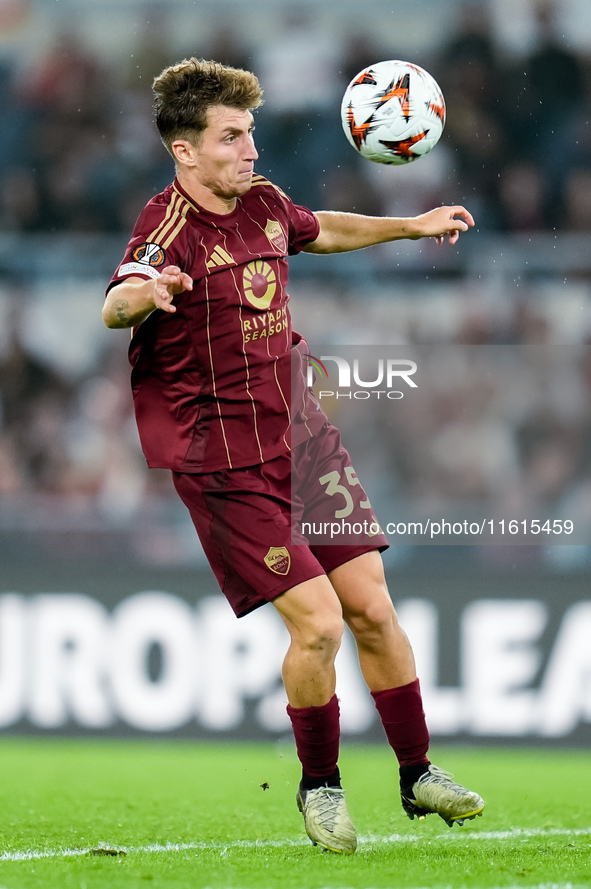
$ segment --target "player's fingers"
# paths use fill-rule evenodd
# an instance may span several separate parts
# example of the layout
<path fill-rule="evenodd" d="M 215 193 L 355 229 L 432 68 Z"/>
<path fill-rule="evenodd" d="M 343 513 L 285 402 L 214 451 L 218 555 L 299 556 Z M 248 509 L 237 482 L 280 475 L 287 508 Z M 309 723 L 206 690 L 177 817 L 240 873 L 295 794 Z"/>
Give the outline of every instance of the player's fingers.
<path fill-rule="evenodd" d="M 182 284 L 183 280 L 189 276 L 182 272 L 181 269 L 176 266 L 170 266 L 163 269 L 156 281 L 156 287 L 164 287 Z"/>
<path fill-rule="evenodd" d="M 180 292 L 180 289 L 193 290 L 193 280 L 188 274 L 183 272 L 177 266 L 172 266 L 164 269 L 157 280 L 157 286 L 172 287 L 181 288 L 176 292 Z"/>
<path fill-rule="evenodd" d="M 164 289 L 169 286 L 178 284 L 181 279 L 181 273 L 177 271 L 178 272 L 163 272 L 156 281 L 156 286 L 159 288 Z"/>
<path fill-rule="evenodd" d="M 455 218 L 453 215 L 450 219 L 451 225 L 449 230 L 450 234 L 453 231 L 467 231 L 470 225 L 462 219 Z"/>
<path fill-rule="evenodd" d="M 157 290 L 154 296 L 154 303 L 156 307 L 166 312 L 171 313 L 176 312 L 176 307 L 172 302 L 173 295 L 168 290 L 160 291 Z"/>
<path fill-rule="evenodd" d="M 161 300 L 171 300 L 173 295 L 173 289 L 177 282 L 176 277 L 162 275 L 155 281 L 154 292 Z"/>
<path fill-rule="evenodd" d="M 467 209 L 462 206 L 458 206 L 453 208 L 453 217 L 459 216 L 466 224 L 466 229 L 475 225 L 474 219 L 471 213 Z"/>
<path fill-rule="evenodd" d="M 172 303 L 174 295 L 174 289 L 177 285 L 178 277 L 176 273 L 170 273 L 163 272 L 154 282 L 154 293 L 153 297 L 155 306 L 163 311 L 171 313 L 176 312 L 176 308 Z"/>

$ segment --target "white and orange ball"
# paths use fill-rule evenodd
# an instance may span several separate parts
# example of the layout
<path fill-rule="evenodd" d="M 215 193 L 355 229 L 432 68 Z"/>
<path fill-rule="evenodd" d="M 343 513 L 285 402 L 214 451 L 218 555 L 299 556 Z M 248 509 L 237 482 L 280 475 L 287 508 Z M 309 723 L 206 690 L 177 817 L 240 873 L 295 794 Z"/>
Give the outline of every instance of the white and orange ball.
<path fill-rule="evenodd" d="M 406 164 L 427 154 L 439 141 L 445 124 L 446 110 L 443 94 L 435 79 L 420 66 L 400 60 L 388 60 L 366 67 L 351 81 L 345 92 L 341 107 L 342 125 L 349 142 L 364 158 L 383 164 Z"/>

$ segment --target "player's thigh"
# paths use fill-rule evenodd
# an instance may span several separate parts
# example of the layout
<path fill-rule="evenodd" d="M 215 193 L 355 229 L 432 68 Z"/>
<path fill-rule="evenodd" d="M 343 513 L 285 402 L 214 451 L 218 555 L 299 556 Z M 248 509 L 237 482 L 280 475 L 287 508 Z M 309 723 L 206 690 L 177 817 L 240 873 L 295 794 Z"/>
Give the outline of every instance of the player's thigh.
<path fill-rule="evenodd" d="M 342 607 L 345 620 L 350 626 L 385 627 L 397 625 L 397 618 L 387 585 L 380 553 L 375 550 L 360 555 L 340 565 L 331 571 L 328 576 Z"/>

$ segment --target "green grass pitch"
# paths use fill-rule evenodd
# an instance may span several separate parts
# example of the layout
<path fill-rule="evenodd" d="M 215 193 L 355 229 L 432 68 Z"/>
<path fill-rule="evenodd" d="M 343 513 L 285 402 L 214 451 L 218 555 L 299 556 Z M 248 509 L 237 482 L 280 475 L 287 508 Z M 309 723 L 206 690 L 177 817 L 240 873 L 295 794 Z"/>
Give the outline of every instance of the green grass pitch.
<path fill-rule="evenodd" d="M 292 745 L 130 741 L 60 740 L 3 738 L 0 742 L 0 889 L 140 889 L 222 889 L 378 889 L 382 887 L 445 889 L 507 887 L 574 889 L 591 886 L 591 752 L 567 750 L 439 747 L 432 751 L 433 760 L 482 794 L 488 804 L 483 817 L 449 829 L 438 816 L 412 822 L 403 814 L 397 794 L 394 758 L 386 747 L 343 744 L 341 766 L 349 807 L 361 841 L 356 856 L 343 857 L 321 851 L 308 843 L 294 799 L 300 774 Z"/>

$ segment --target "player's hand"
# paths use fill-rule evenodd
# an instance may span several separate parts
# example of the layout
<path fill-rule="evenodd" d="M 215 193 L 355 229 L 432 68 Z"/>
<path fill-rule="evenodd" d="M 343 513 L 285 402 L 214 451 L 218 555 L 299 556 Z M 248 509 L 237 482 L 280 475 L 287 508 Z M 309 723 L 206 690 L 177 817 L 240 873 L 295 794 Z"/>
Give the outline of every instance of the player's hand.
<path fill-rule="evenodd" d="M 442 206 L 423 214 L 416 219 L 419 224 L 420 237 L 434 237 L 437 244 L 442 244 L 447 237 L 450 244 L 455 244 L 458 240 L 461 232 L 466 231 L 475 224 L 473 217 L 463 206 Z"/>
<path fill-rule="evenodd" d="M 176 266 L 167 266 L 162 271 L 158 278 L 154 279 L 154 291 L 153 298 L 155 307 L 169 313 L 176 313 L 176 307 L 172 301 L 174 296 L 184 291 L 193 289 L 193 281 L 191 277 Z"/>

